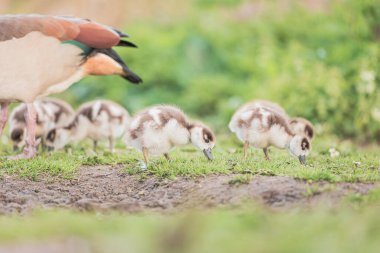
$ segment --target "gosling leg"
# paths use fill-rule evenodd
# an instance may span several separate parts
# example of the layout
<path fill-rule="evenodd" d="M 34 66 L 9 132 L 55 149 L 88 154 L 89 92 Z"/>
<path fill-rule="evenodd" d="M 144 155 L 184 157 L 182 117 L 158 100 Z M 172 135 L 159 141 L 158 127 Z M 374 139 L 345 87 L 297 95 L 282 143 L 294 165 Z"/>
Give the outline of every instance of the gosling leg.
<path fill-rule="evenodd" d="M 165 157 L 167 161 L 171 161 L 171 159 L 168 153 L 164 153 L 164 157 Z"/>
<path fill-rule="evenodd" d="M 6 123 L 8 119 L 8 109 L 9 103 L 7 102 L 2 102 L 4 103 L 0 103 L 1 108 L 0 115 L 0 136 L 1 136 Z"/>
<path fill-rule="evenodd" d="M 144 161 L 147 168 L 148 166 L 148 149 L 144 147 L 145 148 L 142 148 L 144 159 Z"/>
<path fill-rule="evenodd" d="M 110 152 L 113 153 L 114 153 L 114 141 L 112 137 L 109 137 L 109 144 Z"/>
<path fill-rule="evenodd" d="M 246 158 L 248 153 L 249 143 L 250 142 L 246 141 L 245 140 L 243 148 L 244 152 L 244 158 Z"/>
<path fill-rule="evenodd" d="M 270 160 L 268 153 L 268 148 L 263 148 L 263 151 L 265 155 L 266 160 Z"/>
<path fill-rule="evenodd" d="M 97 145 L 98 143 L 95 139 L 93 142 L 93 150 L 96 154 L 97 149 Z"/>

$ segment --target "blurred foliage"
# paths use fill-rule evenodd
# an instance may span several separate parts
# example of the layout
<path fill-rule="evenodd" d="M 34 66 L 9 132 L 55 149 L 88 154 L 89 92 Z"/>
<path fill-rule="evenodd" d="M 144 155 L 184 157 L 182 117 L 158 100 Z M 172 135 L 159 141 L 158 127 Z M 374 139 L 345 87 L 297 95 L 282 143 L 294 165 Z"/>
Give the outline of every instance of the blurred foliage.
<path fill-rule="evenodd" d="M 218 1 L 211 0 L 205 1 L 194 0 L 192 14 L 180 20 L 157 22 L 148 20 L 131 23 L 125 28 L 133 36 L 132 40 L 140 46 L 139 50 L 125 49 L 119 50 L 132 69 L 145 80 L 141 86 L 130 86 L 118 77 L 91 77 L 74 86 L 64 96 L 76 104 L 97 97 L 105 97 L 120 102 L 133 112 L 154 103 L 170 103 L 177 104 L 192 115 L 203 119 L 221 131 L 227 131 L 227 124 L 234 110 L 244 102 L 257 98 L 271 99 L 283 105 L 290 115 L 306 117 L 319 126 L 322 131 L 344 137 L 349 137 L 364 141 L 380 141 L 380 95 L 379 91 L 380 53 L 380 0 L 340 0 L 330 1 L 324 11 L 316 11 L 294 2 L 286 8 L 273 1 L 265 1 L 265 6 L 250 5 L 246 2 L 230 0 Z M 246 8 L 252 12 L 249 16 L 240 13 Z"/>
<path fill-rule="evenodd" d="M 347 202 L 334 209 L 325 207 L 309 210 L 295 210 L 291 212 L 272 212 L 257 205 L 238 210 L 188 211 L 183 214 L 176 214 L 164 215 L 154 214 L 124 215 L 112 212 L 108 214 L 71 212 L 66 210 L 42 211 L 36 211 L 29 215 L 21 216 L 12 216 L 4 215 L 0 217 L 0 224 L 4 229 L 0 230 L 0 236 L 1 248 L 3 252 L 47 252 L 43 250 L 53 244 L 55 252 L 92 252 L 103 253 L 107 252 L 130 253 L 228 253 L 232 252 L 247 253 L 303 253 L 307 252 L 314 253 L 320 252 L 339 253 L 369 253 L 378 252 L 379 246 L 380 225 L 379 190 L 370 193 L 369 197 L 353 196 Z"/>

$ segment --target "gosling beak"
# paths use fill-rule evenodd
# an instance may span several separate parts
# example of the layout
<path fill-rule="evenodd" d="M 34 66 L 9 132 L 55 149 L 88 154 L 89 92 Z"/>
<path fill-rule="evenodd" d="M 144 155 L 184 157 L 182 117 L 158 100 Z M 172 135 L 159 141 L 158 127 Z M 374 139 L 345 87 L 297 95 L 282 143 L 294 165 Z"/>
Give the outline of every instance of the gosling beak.
<path fill-rule="evenodd" d="M 19 150 L 18 146 L 16 145 L 13 146 L 13 151 L 16 152 Z"/>
<path fill-rule="evenodd" d="M 209 149 L 204 149 L 203 151 L 204 155 L 208 158 L 207 159 L 211 161 L 212 159 L 213 161 L 213 157 L 211 148 L 207 148 Z"/>
<path fill-rule="evenodd" d="M 51 152 L 55 149 L 53 147 L 49 146 L 47 148 L 48 152 Z"/>
<path fill-rule="evenodd" d="M 306 165 L 306 156 L 305 155 L 301 155 L 298 157 L 300 162 L 302 165 Z"/>

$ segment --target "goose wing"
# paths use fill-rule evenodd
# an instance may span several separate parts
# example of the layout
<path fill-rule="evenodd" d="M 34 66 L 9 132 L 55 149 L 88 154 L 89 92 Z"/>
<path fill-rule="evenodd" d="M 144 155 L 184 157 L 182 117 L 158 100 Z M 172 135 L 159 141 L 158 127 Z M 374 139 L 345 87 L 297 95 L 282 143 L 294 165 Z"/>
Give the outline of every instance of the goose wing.
<path fill-rule="evenodd" d="M 62 41 L 74 40 L 84 44 L 91 48 L 102 49 L 110 48 L 114 46 L 125 46 L 136 47 L 133 43 L 120 39 L 128 36 L 128 35 L 108 26 L 93 22 L 91 20 L 65 16 L 48 16 L 33 14 L 27 15 L 0 15 L 0 42 L 13 39 L 14 38 L 20 38 L 26 36 L 29 32 L 38 31 L 48 36 L 54 37 Z"/>

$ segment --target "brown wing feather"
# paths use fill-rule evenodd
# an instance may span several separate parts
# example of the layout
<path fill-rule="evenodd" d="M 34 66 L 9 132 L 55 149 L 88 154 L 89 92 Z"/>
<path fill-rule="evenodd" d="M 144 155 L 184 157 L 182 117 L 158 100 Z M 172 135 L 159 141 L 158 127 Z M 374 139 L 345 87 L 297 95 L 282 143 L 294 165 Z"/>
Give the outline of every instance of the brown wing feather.
<path fill-rule="evenodd" d="M 80 29 L 77 24 L 72 23 L 61 19 L 55 19 L 54 17 L 37 15 L 2 15 L 0 18 L 0 41 L 10 40 L 10 39 L 23 37 L 29 33 L 34 31 L 38 31 L 48 36 L 55 37 L 61 41 L 75 39 L 78 35 L 80 33 Z"/>
<path fill-rule="evenodd" d="M 71 40 L 75 39 L 80 33 L 80 29 L 77 24 L 75 24 L 65 20 L 55 19 L 51 17 L 44 20 L 40 20 L 41 23 L 42 21 L 43 28 L 42 32 L 47 35 L 50 36 L 55 37 L 60 40 L 62 41 Z"/>
<path fill-rule="evenodd" d="M 75 39 L 91 47 L 99 49 L 110 48 L 117 45 L 120 41 L 120 37 L 115 32 L 111 31 L 110 30 L 95 23 L 88 23 L 84 24 L 79 24 L 80 29 L 80 33 Z"/>
<path fill-rule="evenodd" d="M 80 32 L 75 39 L 76 40 L 89 46 L 94 48 L 101 49 L 110 48 L 119 44 L 122 35 L 122 33 L 119 34 L 116 30 L 105 25 L 100 24 L 92 21 L 88 19 L 83 19 L 75 17 L 67 16 L 62 17 L 55 17 L 57 18 L 69 21 L 78 25 Z"/>
<path fill-rule="evenodd" d="M 29 33 L 34 31 L 38 31 L 48 36 L 54 37 L 62 41 L 69 40 L 75 40 L 94 48 L 110 48 L 116 45 L 120 42 L 120 35 L 112 29 L 108 27 L 85 19 L 81 19 L 73 17 L 60 17 L 37 15 L 0 15 L 0 41 L 9 40 L 13 38 L 19 38 L 23 37 Z"/>

